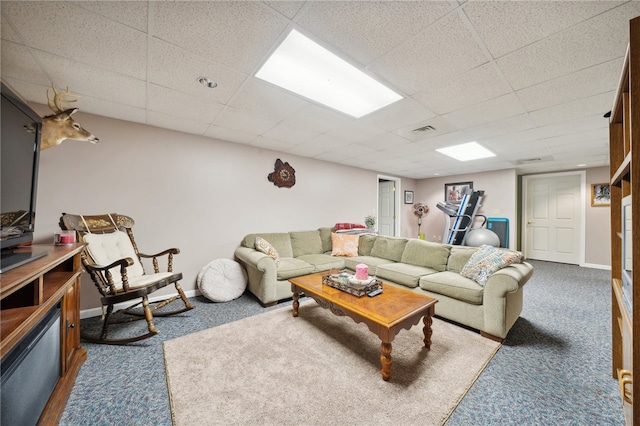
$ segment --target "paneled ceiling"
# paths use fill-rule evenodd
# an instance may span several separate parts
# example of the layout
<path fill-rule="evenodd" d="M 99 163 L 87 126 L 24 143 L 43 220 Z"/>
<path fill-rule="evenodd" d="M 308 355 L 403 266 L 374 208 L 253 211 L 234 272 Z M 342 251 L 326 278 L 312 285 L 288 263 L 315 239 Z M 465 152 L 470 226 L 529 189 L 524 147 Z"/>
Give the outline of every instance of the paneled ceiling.
<path fill-rule="evenodd" d="M 640 15 L 640 1 L 388 1 L 189 1 L 45 1 L 39 2 L 1 1 L 1 77 L 28 101 L 46 104 L 46 90 L 53 84 L 81 95 L 75 105 L 83 112 L 135 122 L 320 160 L 364 168 L 391 175 L 417 179 L 513 168 L 521 175 L 608 165 L 608 120 L 603 117 L 613 103 L 628 42 L 629 20 Z M 401 93 L 405 99 L 357 120 L 256 79 L 253 74 L 293 27 Z M 497 154 L 492 158 L 458 163 L 434 149 L 475 140 Z M 214 90 L 203 87 L 196 80 L 203 75 L 219 84 Z M 415 131 L 429 125 L 433 130 Z"/>

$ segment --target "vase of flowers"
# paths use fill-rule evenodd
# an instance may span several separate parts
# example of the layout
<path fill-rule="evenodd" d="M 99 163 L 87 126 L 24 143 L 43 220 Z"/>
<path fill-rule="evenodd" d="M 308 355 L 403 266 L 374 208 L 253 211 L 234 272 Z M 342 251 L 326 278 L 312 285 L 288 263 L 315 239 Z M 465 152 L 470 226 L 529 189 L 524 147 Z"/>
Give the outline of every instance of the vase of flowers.
<path fill-rule="evenodd" d="M 371 230 L 375 229 L 376 221 L 376 216 L 371 215 L 367 215 L 369 216 L 366 216 L 364 222 L 366 227 Z"/>

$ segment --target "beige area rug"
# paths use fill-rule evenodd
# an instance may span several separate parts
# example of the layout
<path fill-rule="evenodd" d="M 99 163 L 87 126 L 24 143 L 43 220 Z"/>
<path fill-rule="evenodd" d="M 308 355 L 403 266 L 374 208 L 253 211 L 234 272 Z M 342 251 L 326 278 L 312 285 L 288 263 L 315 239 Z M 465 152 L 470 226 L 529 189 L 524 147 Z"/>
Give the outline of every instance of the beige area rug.
<path fill-rule="evenodd" d="M 309 300 L 301 304 L 299 318 L 292 318 L 290 306 L 164 342 L 165 363 L 174 425 L 182 426 L 215 425 L 439 425 L 443 423 L 501 345 L 468 330 L 434 318 L 431 351 L 423 347 L 422 322 L 408 330 L 402 330 L 393 341 L 391 382 L 383 381 L 380 374 L 380 341 L 363 323 L 357 324 L 348 317 L 338 317 Z"/>

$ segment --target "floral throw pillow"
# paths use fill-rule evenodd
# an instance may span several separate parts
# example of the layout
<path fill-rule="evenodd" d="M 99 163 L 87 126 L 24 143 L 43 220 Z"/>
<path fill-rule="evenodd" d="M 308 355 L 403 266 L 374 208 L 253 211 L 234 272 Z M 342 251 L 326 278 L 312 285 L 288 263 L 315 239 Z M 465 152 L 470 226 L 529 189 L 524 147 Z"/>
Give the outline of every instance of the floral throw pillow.
<path fill-rule="evenodd" d="M 523 259 L 522 253 L 506 249 L 497 248 L 487 245 L 482 245 L 469 259 L 461 270 L 460 275 L 475 281 L 480 285 L 484 287 L 487 281 L 493 273 L 513 263 L 521 263 Z"/>
<path fill-rule="evenodd" d="M 358 247 L 359 235 L 341 234 L 336 233 L 332 233 L 332 256 L 340 256 L 351 257 L 358 256 Z"/>
<path fill-rule="evenodd" d="M 280 260 L 279 254 L 275 248 L 268 242 L 264 239 L 260 237 L 256 237 L 255 242 L 255 249 L 259 251 L 264 253 L 270 257 L 273 258 L 276 264 L 279 264 Z"/>

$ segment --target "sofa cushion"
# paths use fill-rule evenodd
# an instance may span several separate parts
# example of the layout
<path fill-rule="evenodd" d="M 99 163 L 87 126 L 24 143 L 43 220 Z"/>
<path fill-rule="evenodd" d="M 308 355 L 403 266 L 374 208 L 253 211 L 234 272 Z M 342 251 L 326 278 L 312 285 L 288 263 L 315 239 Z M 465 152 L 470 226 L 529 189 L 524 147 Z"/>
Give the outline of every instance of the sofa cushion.
<path fill-rule="evenodd" d="M 410 239 L 406 245 L 401 260 L 402 263 L 430 268 L 440 272 L 445 271 L 446 269 L 451 246 L 426 241 L 418 239 Z"/>
<path fill-rule="evenodd" d="M 371 275 L 376 271 L 377 266 L 385 264 L 394 263 L 394 262 L 387 259 L 369 256 L 359 256 L 355 257 L 344 257 L 345 268 L 355 271 L 358 264 L 362 263 L 366 264 Z"/>
<path fill-rule="evenodd" d="M 477 247 L 457 246 L 457 245 L 451 247 L 446 270 L 452 272 L 459 273 L 469 259 L 478 249 Z"/>
<path fill-rule="evenodd" d="M 275 263 L 279 265 L 280 259 L 279 254 L 275 248 L 267 241 L 260 237 L 255 237 L 255 249 L 265 254 L 274 259 Z"/>
<path fill-rule="evenodd" d="M 402 263 L 392 263 L 378 266 L 375 271 L 377 278 L 394 282 L 394 283 L 403 285 L 407 287 L 414 288 L 418 287 L 420 278 L 426 275 L 438 272 L 434 269 L 426 267 Z"/>
<path fill-rule="evenodd" d="M 332 249 L 331 256 L 344 256 L 351 257 L 358 256 L 358 248 L 359 236 L 357 235 L 342 234 L 332 233 Z"/>
<path fill-rule="evenodd" d="M 473 280 L 483 287 L 493 273 L 513 263 L 521 263 L 523 258 L 522 253 L 516 251 L 494 247 L 487 245 L 482 245 L 469 259 L 459 274 Z"/>
<path fill-rule="evenodd" d="M 319 228 L 320 236 L 322 243 L 322 252 L 325 253 L 329 252 L 332 250 L 332 246 L 331 235 L 333 231 L 333 228 L 327 227 L 322 227 L 324 228 Z"/>
<path fill-rule="evenodd" d="M 293 251 L 291 245 L 291 241 L 289 233 L 256 233 L 252 234 L 249 234 L 243 238 L 242 244 L 244 247 L 255 248 L 255 237 L 260 237 L 269 242 L 278 252 L 281 257 L 293 257 Z"/>
<path fill-rule="evenodd" d="M 381 236 L 376 236 L 371 252 L 371 256 L 392 260 L 396 262 L 400 262 L 402 257 L 403 252 L 407 243 L 407 239 Z"/>
<path fill-rule="evenodd" d="M 277 280 L 286 280 L 291 278 L 309 274 L 313 273 L 315 267 L 303 260 L 295 258 L 289 257 L 285 258 L 281 257 L 279 265 L 277 267 Z"/>
<path fill-rule="evenodd" d="M 308 254 L 319 254 L 323 252 L 322 247 L 322 243 L 319 230 L 309 231 L 290 232 L 291 244 L 293 252 L 293 257 L 297 257 Z"/>
<path fill-rule="evenodd" d="M 369 234 L 369 235 L 359 235 L 358 251 L 358 255 L 363 256 L 370 256 L 373 245 L 377 237 Z"/>
<path fill-rule="evenodd" d="M 336 269 L 341 270 L 345 268 L 343 257 L 338 257 L 332 256 L 328 254 L 311 254 L 298 257 L 297 259 L 302 260 L 310 264 L 314 267 L 313 272 L 318 272 L 327 271 L 332 269 Z"/>
<path fill-rule="evenodd" d="M 455 272 L 445 271 L 421 277 L 419 283 L 420 288 L 430 292 L 446 296 L 475 305 L 482 305 L 483 301 L 483 287 L 478 284 L 473 280 L 466 278 Z"/>

